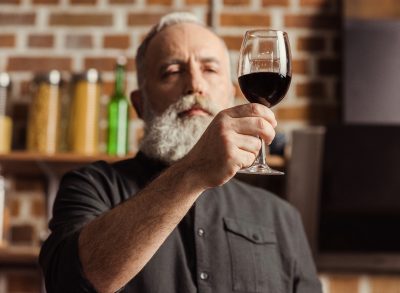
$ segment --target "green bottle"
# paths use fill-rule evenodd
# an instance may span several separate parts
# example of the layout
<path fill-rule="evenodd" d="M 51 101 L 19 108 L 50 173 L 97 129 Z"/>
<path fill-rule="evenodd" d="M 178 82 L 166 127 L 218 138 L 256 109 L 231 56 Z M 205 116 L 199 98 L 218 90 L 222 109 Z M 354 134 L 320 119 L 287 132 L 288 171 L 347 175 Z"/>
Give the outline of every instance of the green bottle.
<path fill-rule="evenodd" d="M 124 58 L 118 58 L 115 73 L 115 85 L 114 92 L 108 105 L 108 123 L 109 125 L 108 132 L 107 153 L 110 155 L 123 156 L 127 154 L 128 150 L 128 136 L 129 114 L 129 106 L 127 98 L 124 91 L 126 59 Z"/>

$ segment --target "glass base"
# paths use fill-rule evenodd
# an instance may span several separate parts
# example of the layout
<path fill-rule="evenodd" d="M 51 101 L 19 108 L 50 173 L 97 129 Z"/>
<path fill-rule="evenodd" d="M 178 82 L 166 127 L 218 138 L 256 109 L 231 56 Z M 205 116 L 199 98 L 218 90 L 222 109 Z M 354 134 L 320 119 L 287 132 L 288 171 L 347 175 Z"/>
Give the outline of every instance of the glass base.
<path fill-rule="evenodd" d="M 279 171 L 275 170 L 270 168 L 269 166 L 261 164 L 255 164 L 247 168 L 239 170 L 238 173 L 249 174 L 270 175 L 283 175 L 286 173 Z"/>

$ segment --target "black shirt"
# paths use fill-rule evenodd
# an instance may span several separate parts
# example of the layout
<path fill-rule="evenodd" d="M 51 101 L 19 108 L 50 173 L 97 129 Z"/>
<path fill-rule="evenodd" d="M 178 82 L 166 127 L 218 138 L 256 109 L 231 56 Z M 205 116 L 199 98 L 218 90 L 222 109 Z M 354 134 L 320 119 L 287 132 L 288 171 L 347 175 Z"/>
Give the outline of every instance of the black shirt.
<path fill-rule="evenodd" d="M 298 212 L 287 203 L 269 192 L 248 185 L 233 179 L 222 186 L 207 190 L 201 195 L 187 214 L 141 271 L 120 292 L 156 293 L 191 292 L 275 292 L 279 293 L 294 292 L 308 293 L 321 292 L 321 288 L 300 220 Z M 135 158 L 111 164 L 101 161 L 75 171 L 67 173 L 62 179 L 53 210 L 53 217 L 48 225 L 52 233 L 42 246 L 40 260 L 48 292 L 96 292 L 83 274 L 78 252 L 78 237 L 83 226 L 88 222 L 133 196 L 159 174 L 166 166 L 139 153 Z"/>

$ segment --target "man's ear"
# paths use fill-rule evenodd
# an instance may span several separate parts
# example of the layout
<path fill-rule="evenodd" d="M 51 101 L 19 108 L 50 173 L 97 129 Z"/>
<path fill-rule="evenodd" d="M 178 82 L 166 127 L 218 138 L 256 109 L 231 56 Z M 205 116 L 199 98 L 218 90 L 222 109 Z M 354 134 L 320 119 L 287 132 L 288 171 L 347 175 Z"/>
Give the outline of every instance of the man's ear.
<path fill-rule="evenodd" d="M 131 92 L 130 97 L 131 102 L 133 106 L 136 111 L 139 118 L 142 118 L 143 111 L 143 107 L 141 91 L 139 90 L 135 90 Z"/>

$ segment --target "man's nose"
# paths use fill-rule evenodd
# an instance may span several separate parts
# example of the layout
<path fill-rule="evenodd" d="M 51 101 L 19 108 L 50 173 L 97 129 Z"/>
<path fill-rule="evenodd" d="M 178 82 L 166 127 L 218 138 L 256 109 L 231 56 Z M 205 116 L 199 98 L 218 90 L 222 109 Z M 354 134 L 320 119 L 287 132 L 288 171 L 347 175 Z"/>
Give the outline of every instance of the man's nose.
<path fill-rule="evenodd" d="M 184 94 L 187 95 L 196 94 L 203 95 L 205 90 L 205 82 L 199 69 L 191 69 L 191 70 L 187 72 L 186 82 L 185 83 Z"/>

